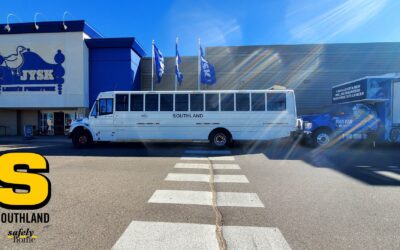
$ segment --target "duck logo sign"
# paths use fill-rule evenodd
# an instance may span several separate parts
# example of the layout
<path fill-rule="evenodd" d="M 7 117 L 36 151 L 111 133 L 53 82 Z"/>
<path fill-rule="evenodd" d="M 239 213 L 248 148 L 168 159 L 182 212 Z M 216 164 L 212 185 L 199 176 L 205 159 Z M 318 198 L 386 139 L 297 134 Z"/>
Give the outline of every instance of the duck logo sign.
<path fill-rule="evenodd" d="M 52 92 L 57 92 L 60 96 L 62 93 L 62 87 L 64 83 L 64 78 L 65 70 L 62 65 L 65 60 L 65 57 L 61 50 L 58 50 L 54 56 L 54 63 L 48 63 L 40 56 L 29 48 L 22 46 L 17 46 L 15 52 L 6 56 L 0 53 L 0 92 L 29 92 L 33 91 Z"/>

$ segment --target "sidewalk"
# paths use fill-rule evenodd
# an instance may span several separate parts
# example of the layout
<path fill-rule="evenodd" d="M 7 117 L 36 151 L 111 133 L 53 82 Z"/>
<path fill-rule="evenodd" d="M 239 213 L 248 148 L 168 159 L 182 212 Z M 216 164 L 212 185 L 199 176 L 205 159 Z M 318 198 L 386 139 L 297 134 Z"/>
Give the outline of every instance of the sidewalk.
<path fill-rule="evenodd" d="M 63 143 L 70 142 L 70 139 L 66 136 L 61 136 L 63 135 L 59 136 L 35 136 L 31 139 L 26 139 L 22 136 L 0 136 L 0 144 L 5 143 L 31 143 L 50 142 Z"/>

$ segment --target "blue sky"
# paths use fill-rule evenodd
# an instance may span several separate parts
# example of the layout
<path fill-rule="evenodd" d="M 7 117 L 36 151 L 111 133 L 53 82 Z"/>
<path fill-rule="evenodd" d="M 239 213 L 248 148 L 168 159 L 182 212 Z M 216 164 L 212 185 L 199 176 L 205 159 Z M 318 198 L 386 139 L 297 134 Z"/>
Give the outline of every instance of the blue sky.
<path fill-rule="evenodd" d="M 84 19 L 105 37 L 118 37 L 135 36 L 149 55 L 151 48 L 151 40 L 155 39 L 157 45 L 166 56 L 174 56 L 174 47 L 175 37 L 179 35 L 180 43 L 180 54 L 185 55 L 197 55 L 197 39 L 201 38 L 203 46 L 240 45 L 290 44 L 308 43 L 334 42 L 359 42 L 400 41 L 400 1 L 396 0 L 250 0 L 243 1 L 235 0 L 204 1 L 180 0 L 139 1 L 131 0 L 96 1 L 72 0 L 57 1 L 41 0 L 32 1 L 24 0 L 0 0 L 0 23 L 6 23 L 7 14 L 12 13 L 16 15 L 10 17 L 10 22 L 30 22 L 34 20 L 34 15 L 38 12 L 43 13 L 37 16 L 38 21 L 62 20 L 63 12 L 68 10 L 67 20 L 78 19 Z"/>

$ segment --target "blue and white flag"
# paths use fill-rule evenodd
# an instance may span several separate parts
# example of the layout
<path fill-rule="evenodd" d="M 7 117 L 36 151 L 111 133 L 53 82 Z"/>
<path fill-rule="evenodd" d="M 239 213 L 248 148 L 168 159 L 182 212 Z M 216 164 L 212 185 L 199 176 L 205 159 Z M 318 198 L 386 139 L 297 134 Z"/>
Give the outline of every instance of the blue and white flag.
<path fill-rule="evenodd" d="M 206 84 L 213 84 L 216 82 L 216 78 L 214 66 L 207 61 L 204 57 L 202 48 L 201 46 L 199 47 L 200 51 L 200 63 L 199 61 L 200 67 L 201 83 Z"/>
<path fill-rule="evenodd" d="M 157 45 L 153 44 L 154 56 L 155 64 L 156 68 L 157 82 L 160 83 L 162 76 L 164 73 L 164 58 L 161 52 L 156 46 Z"/>
<path fill-rule="evenodd" d="M 177 81 L 179 84 L 179 85 L 181 84 L 183 79 L 183 75 L 180 71 L 179 66 L 180 63 L 181 65 L 181 58 L 178 51 L 178 43 L 176 40 L 176 58 L 175 71 L 177 79 Z"/>

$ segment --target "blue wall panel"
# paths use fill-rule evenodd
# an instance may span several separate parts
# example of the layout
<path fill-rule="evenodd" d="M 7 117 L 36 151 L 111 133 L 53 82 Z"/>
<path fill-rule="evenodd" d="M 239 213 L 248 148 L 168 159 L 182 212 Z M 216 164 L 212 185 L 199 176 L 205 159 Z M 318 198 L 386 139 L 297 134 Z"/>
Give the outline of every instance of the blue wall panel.
<path fill-rule="evenodd" d="M 90 48 L 89 53 L 89 98 L 90 106 L 92 106 L 97 97 L 100 92 L 118 90 L 126 91 L 127 90 L 140 90 L 140 75 L 138 74 L 140 58 L 131 48 Z"/>

